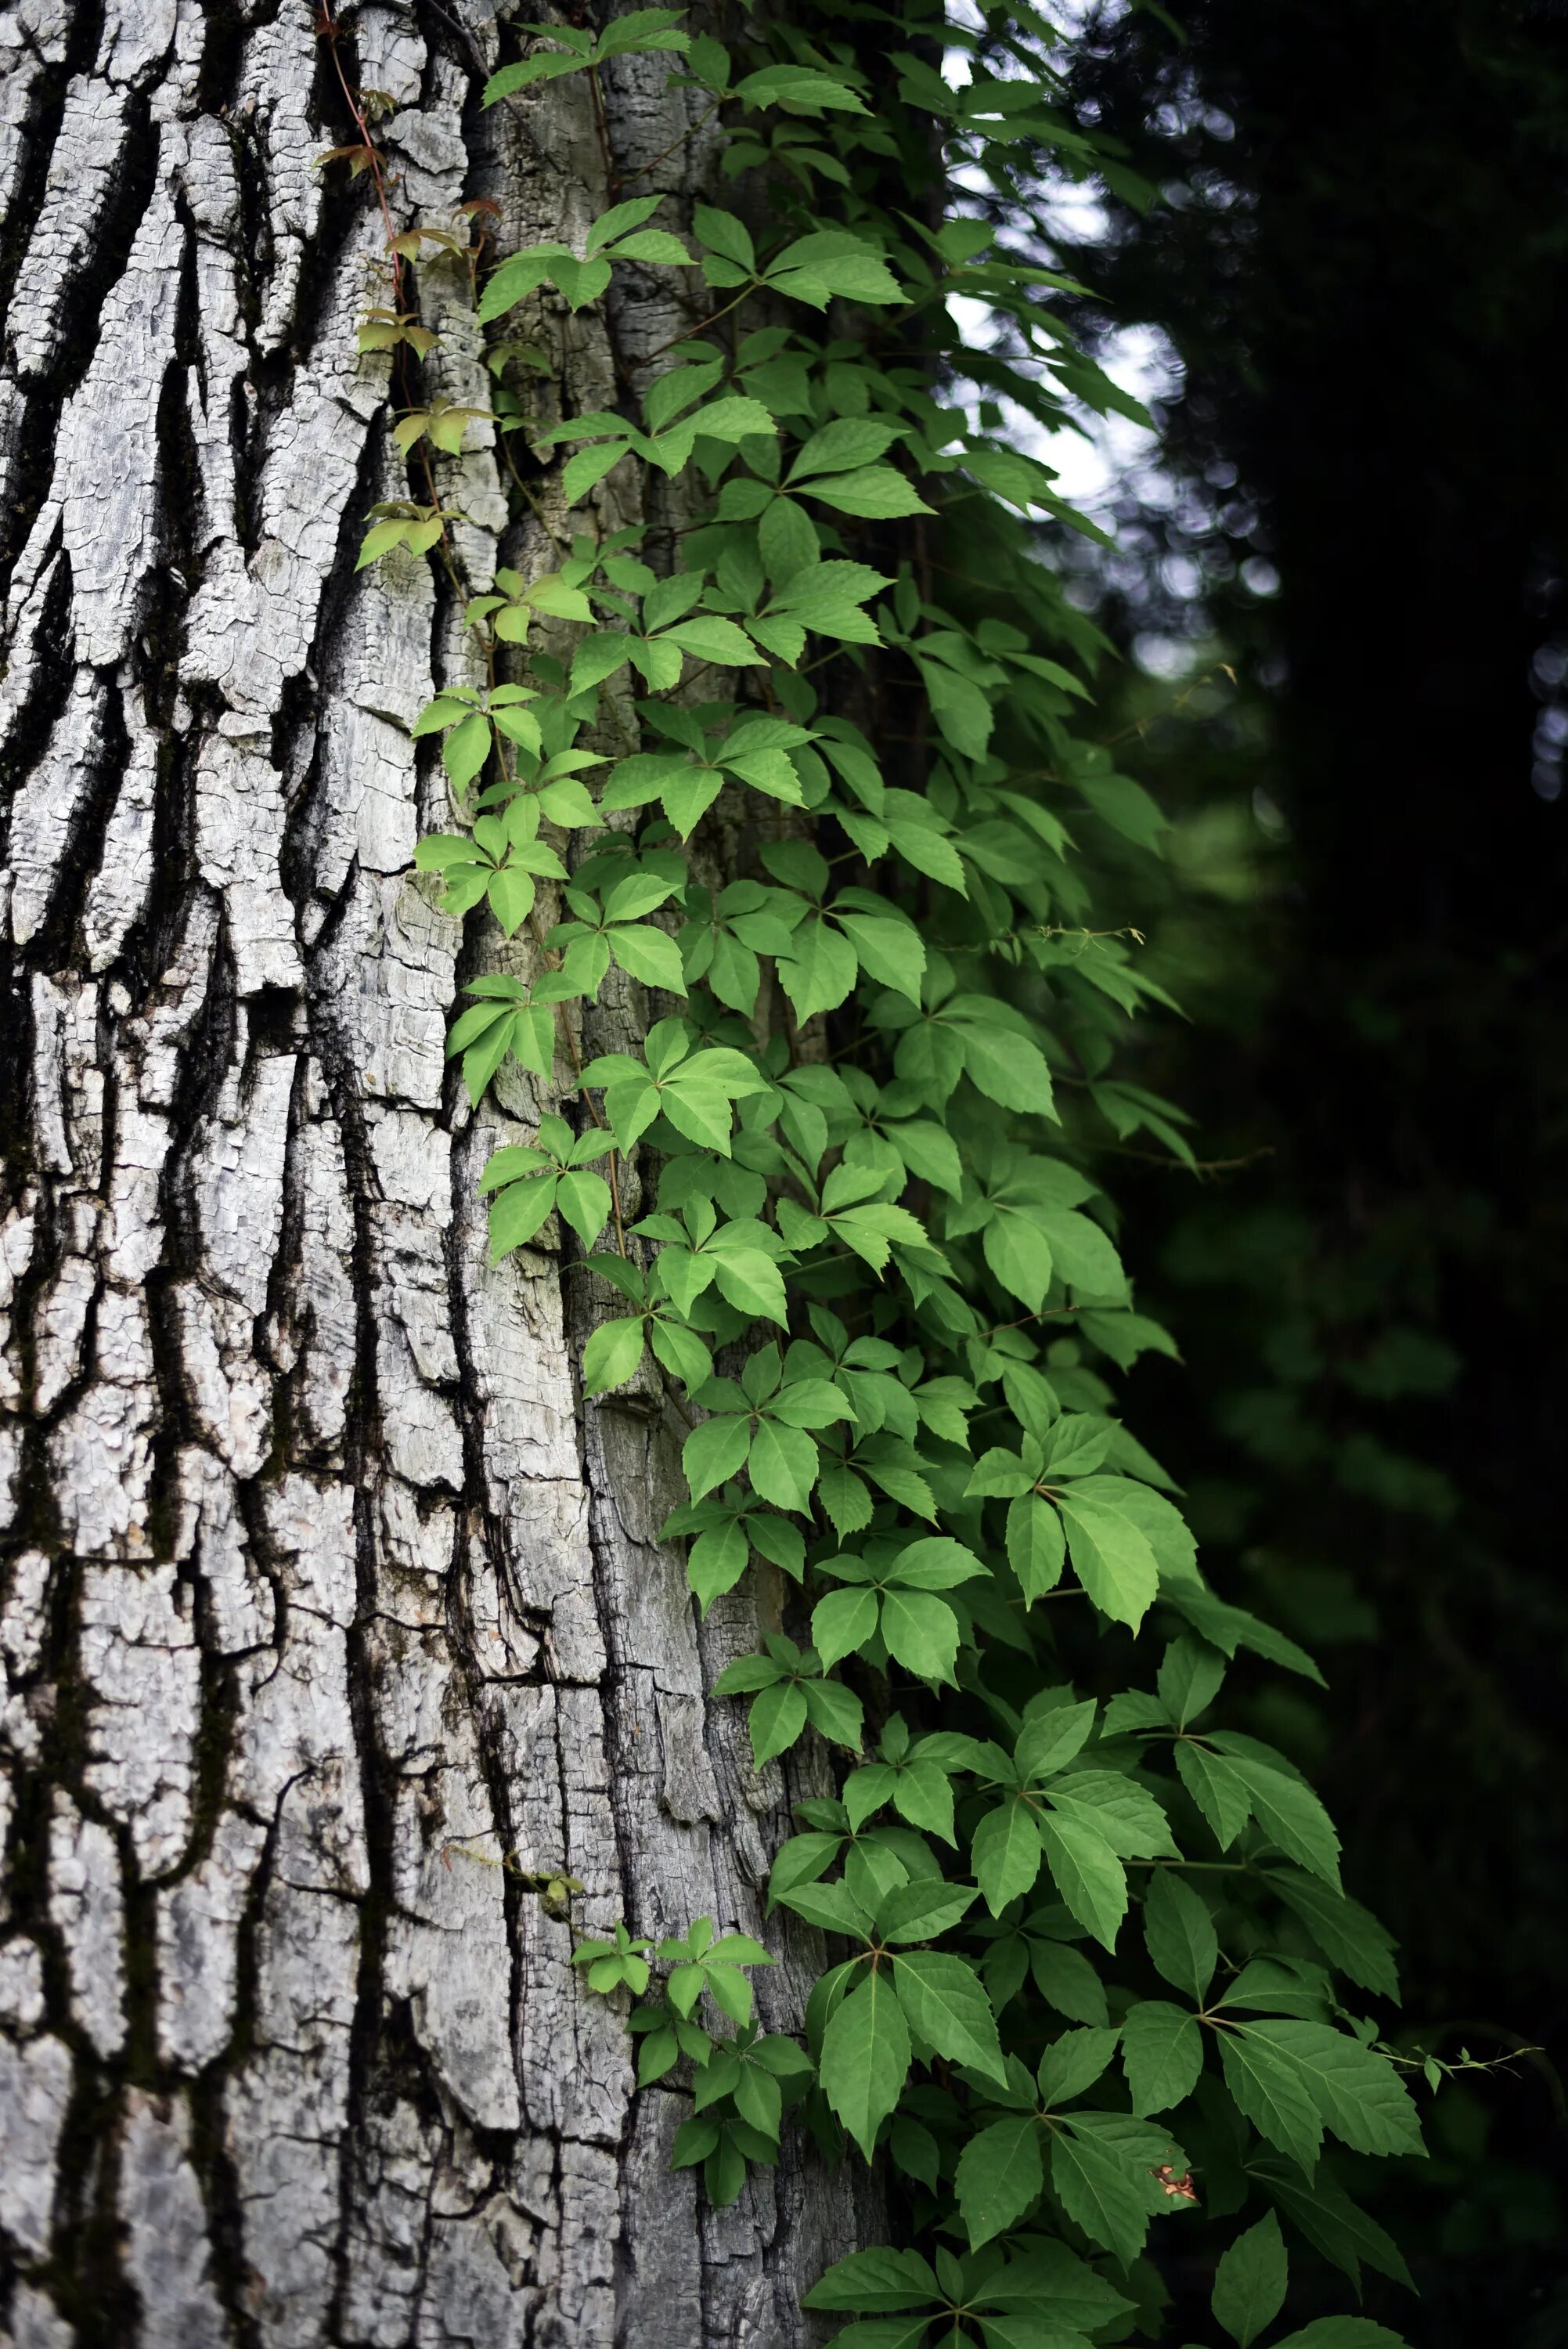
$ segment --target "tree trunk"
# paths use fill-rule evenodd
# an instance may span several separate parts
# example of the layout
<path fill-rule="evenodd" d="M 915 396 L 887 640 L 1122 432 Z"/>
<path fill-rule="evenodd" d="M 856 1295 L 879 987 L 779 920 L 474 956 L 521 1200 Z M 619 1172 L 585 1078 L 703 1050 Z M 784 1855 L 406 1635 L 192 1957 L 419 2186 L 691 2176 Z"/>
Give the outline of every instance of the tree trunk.
<path fill-rule="evenodd" d="M 682 2097 L 634 2087 L 624 2016 L 568 1967 L 573 1932 L 514 1872 L 563 1868 L 583 1880 L 578 1928 L 761 1927 L 759 1890 L 787 1816 L 784 1775 L 751 1770 L 740 1711 L 705 1701 L 717 1669 L 758 1639 L 753 1602 L 723 1602 L 697 1627 L 679 1557 L 655 1537 L 679 1488 L 676 1438 L 654 1393 L 584 1405 L 576 1370 L 583 1310 L 550 1244 L 487 1270 L 475 1176 L 499 1133 L 529 1133 L 540 1108 L 523 1075 L 477 1121 L 443 1065 L 446 1016 L 474 953 L 410 869 L 417 830 L 442 821 L 444 784 L 409 726 L 437 681 L 474 677 L 458 604 L 423 559 L 354 570 L 368 503 L 407 488 L 387 436 L 387 359 L 355 352 L 386 244 L 369 182 L 313 159 L 354 134 L 306 0 L 15 0 L 0 23 L 6 326 L 0 434 L 5 483 L 6 1071 L 4 1640 L 11 1692 L 0 1725 L 0 2230 L 13 2349 L 316 2349 L 316 2344 L 785 2345 L 802 2338 L 798 2292 L 853 2239 L 850 2189 L 792 2156 L 721 2215 L 667 2161 Z M 343 71 L 380 99 L 398 226 L 492 197 L 501 247 L 579 231 L 608 200 L 584 77 L 482 115 L 476 100 L 498 45 L 486 0 L 345 12 Z M 665 274 L 596 313 L 540 312 L 558 397 L 570 410 L 602 407 L 683 324 Z M 475 454 L 434 460 L 470 591 L 501 561 L 551 568 L 549 540 L 509 525 L 492 430 L 478 426 Z M 659 56 L 622 60 L 605 78 L 609 140 L 628 172 L 678 139 L 687 104 Z M 492 396 L 464 280 L 426 272 L 419 295 L 441 338 L 425 381 L 483 409 Z M 795 2027 L 813 1952 L 773 1926 L 758 2002 L 774 2027 Z M 689 192 L 715 158 L 701 140 L 637 184 Z M 599 510 L 605 528 L 639 517 L 624 466 Z"/>

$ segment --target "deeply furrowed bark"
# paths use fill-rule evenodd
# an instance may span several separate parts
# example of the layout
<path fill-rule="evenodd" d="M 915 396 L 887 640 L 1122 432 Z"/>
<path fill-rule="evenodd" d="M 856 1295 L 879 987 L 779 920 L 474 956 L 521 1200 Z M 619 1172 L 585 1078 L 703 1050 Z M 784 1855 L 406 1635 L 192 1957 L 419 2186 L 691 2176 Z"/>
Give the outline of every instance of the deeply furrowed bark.
<path fill-rule="evenodd" d="M 752 1771 L 738 1711 L 704 1699 L 719 1665 L 757 1642 L 754 1602 L 721 1602 L 696 1626 L 680 1559 L 654 1537 L 677 1490 L 678 1426 L 653 1389 L 584 1406 L 575 1371 L 588 1309 L 553 1241 L 487 1270 L 474 1178 L 499 1133 L 522 1136 L 541 1105 L 515 1074 L 477 1120 L 443 1064 L 446 1013 L 472 955 L 410 867 L 417 830 L 443 818 L 444 783 L 409 725 L 437 683 L 477 677 L 455 595 L 423 560 L 353 570 L 368 503 L 407 490 L 387 438 L 387 360 L 356 355 L 355 323 L 377 292 L 385 231 L 366 184 L 312 159 L 352 134 L 304 0 L 16 0 L 0 16 L 5 674 L 0 685 L 7 919 L 0 1455 L 7 1704 L 0 1720 L 0 2337 L 13 2349 L 368 2349 L 795 2344 L 799 2290 L 853 2238 L 850 2189 L 791 2154 L 718 2215 L 666 2160 L 682 2099 L 634 2088 L 624 2018 L 568 1968 L 572 1933 L 500 1860 L 580 1876 L 579 1928 L 761 1927 L 759 1890 L 786 1816 L 783 1775 Z M 581 78 L 481 116 L 477 90 L 499 47 L 486 0 L 344 11 L 344 69 L 391 107 L 383 127 L 399 226 L 486 194 L 500 206 L 500 247 L 573 232 L 607 202 L 605 165 Z M 625 271 L 605 320 L 543 305 L 533 326 L 571 409 L 607 406 L 701 305 Z M 510 527 L 491 430 L 435 462 L 467 589 L 555 560 L 542 527 Z M 623 60 L 604 78 L 610 148 L 629 174 L 676 140 L 687 111 L 660 57 Z M 484 409 L 491 392 L 464 283 L 428 269 L 418 298 L 442 336 L 425 384 Z M 817 1952 L 772 1926 L 758 2004 L 775 2027 L 794 2027 Z M 714 166 L 707 134 L 636 182 L 688 194 Z M 611 528 L 645 512 L 624 466 L 596 515 Z M 644 1015 L 630 987 L 590 1034 L 603 1050 Z"/>

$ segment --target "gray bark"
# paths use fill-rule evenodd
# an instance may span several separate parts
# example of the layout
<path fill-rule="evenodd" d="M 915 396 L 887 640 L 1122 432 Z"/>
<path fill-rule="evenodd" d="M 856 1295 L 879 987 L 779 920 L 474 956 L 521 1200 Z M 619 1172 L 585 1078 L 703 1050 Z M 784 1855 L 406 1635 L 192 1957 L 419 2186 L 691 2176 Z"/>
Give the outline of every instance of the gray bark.
<path fill-rule="evenodd" d="M 794 2152 L 721 2215 L 666 2160 L 683 2099 L 634 2089 L 623 2016 L 568 1968 L 572 1934 L 515 1876 L 449 1847 L 581 1877 L 580 1928 L 762 1927 L 758 1891 L 787 1817 L 781 1774 L 751 1770 L 739 1711 L 704 1695 L 778 1594 L 693 1614 L 679 1553 L 657 1544 L 682 1433 L 652 1391 L 585 1408 L 575 1370 L 587 1309 L 551 1227 L 538 1247 L 487 1270 L 474 1178 L 497 1137 L 526 1137 L 542 1105 L 516 1075 L 476 1121 L 442 1062 L 447 1011 L 476 954 L 409 869 L 417 833 L 446 814 L 440 774 L 408 728 L 436 682 L 474 676 L 456 604 L 423 560 L 353 571 L 368 502 L 407 492 L 385 432 L 388 364 L 354 350 L 385 239 L 367 186 L 312 162 L 349 133 L 304 0 L 13 0 L 0 12 L 5 612 L 5 1196 L 0 1203 L 0 1478 L 6 1705 L 0 1718 L 0 2338 L 9 2349 L 413 2349 L 795 2344 L 798 2291 L 853 2239 L 851 2191 Z M 492 195 L 502 248 L 580 227 L 605 201 L 583 81 L 481 117 L 476 91 L 499 47 L 487 0 L 345 10 L 349 75 L 383 93 L 399 225 Z M 603 406 L 681 323 L 666 278 L 621 287 L 608 320 L 543 305 L 536 324 L 571 409 Z M 469 586 L 553 562 L 542 533 L 511 530 L 489 427 L 438 463 Z M 683 119 L 655 57 L 609 76 L 610 133 L 625 169 L 668 145 Z M 426 380 L 484 407 L 490 385 L 457 280 L 424 272 L 419 298 L 444 337 Z M 772 1927 L 760 2003 L 773 2027 L 794 2027 L 820 1952 Z M 686 151 L 639 185 L 689 191 L 712 153 Z M 624 467 L 598 517 L 612 527 L 639 511 Z M 629 989 L 594 1048 L 641 1009 Z"/>

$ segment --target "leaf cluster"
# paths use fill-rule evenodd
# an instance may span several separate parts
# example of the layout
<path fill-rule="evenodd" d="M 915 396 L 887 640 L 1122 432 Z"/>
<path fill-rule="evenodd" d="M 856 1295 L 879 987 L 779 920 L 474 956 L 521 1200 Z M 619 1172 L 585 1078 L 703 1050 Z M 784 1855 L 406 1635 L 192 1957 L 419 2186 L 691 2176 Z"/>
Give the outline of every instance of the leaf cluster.
<path fill-rule="evenodd" d="M 1160 810 L 1089 732 L 1098 640 L 1041 554 L 1033 516 L 1078 527 L 1044 463 L 1009 445 L 999 398 L 1049 426 L 1069 400 L 1128 410 L 1063 323 L 1073 285 L 1002 228 L 1032 175 L 1118 169 L 1054 111 L 1055 35 L 1027 5 L 945 31 L 964 70 L 939 78 L 924 52 L 937 19 L 909 0 L 876 95 L 851 43 L 792 27 L 723 44 L 653 8 L 590 29 L 537 25 L 485 93 L 496 104 L 627 56 L 658 56 L 725 120 L 727 170 L 752 174 L 767 200 L 739 207 L 624 197 L 576 237 L 503 257 L 482 284 L 477 322 L 601 302 L 617 267 L 693 272 L 717 302 L 637 404 L 568 416 L 506 392 L 551 502 L 583 523 L 545 574 L 502 573 L 466 610 L 480 681 L 443 688 L 413 730 L 438 740 L 455 825 L 419 844 L 447 916 L 490 916 L 527 965 L 476 978 L 449 1040 L 476 1110 L 511 1061 L 547 1109 L 496 1147 L 483 1173 L 494 1263 L 526 1245 L 571 1248 L 596 1321 L 581 1364 L 588 1397 L 637 1385 L 679 1410 L 687 1496 L 665 1524 L 704 1613 L 751 1571 L 767 1578 L 789 1626 L 723 1669 L 713 1695 L 746 1701 L 757 1769 L 819 1737 L 842 1769 L 776 1856 L 767 1899 L 828 1936 L 830 1957 L 795 2037 L 757 2032 L 746 1970 L 772 1960 L 745 1933 L 586 1941 L 573 1954 L 593 1992 L 629 1995 L 641 2081 L 675 2079 L 692 2097 L 674 2153 L 722 2204 L 777 2150 L 791 2106 L 826 2152 L 891 2160 L 926 2250 L 860 2251 L 828 2272 L 809 2304 L 849 2315 L 848 2349 L 982 2342 L 990 2349 L 1076 2349 L 1157 2296 L 1149 2230 L 1263 2207 L 1219 2263 L 1214 2319 L 1244 2345 L 1275 2322 L 1285 2292 L 1285 2228 L 1346 2271 L 1403 2274 L 1396 2250 L 1337 2182 L 1328 2139 L 1359 2156 L 1420 2151 L 1413 2099 L 1357 1994 L 1398 1995 L 1390 1942 L 1341 1885 L 1336 1830 L 1292 1761 L 1214 1713 L 1238 1657 L 1315 1678 L 1298 1646 L 1209 1587 L 1171 1476 L 1125 1423 L 1118 1381 L 1171 1337 L 1136 1304 L 1103 1174 L 1109 1144 L 1140 1130 L 1191 1164 L 1181 1113 L 1123 1073 L 1135 1016 L 1161 1000 L 1119 932 L 1091 927 L 1096 854 L 1111 837 L 1146 859 L 1161 847 Z M 696 517 L 664 571 L 636 530 L 597 533 L 595 491 L 624 462 L 683 478 Z M 584 1053 L 581 1010 L 609 985 L 647 1014 L 627 1050 Z M 376 520 L 361 560 L 441 543 L 442 513 L 408 506 Z M 934 229 L 887 200 L 892 185 L 925 186 L 937 147 L 949 218 Z M 1348 2315 L 1287 2336 L 1298 2349 L 1394 2338 Z M 463 419 L 409 405 L 439 455 L 459 458 Z M 996 338 L 974 350 L 954 302 L 984 304 Z M 643 1213 L 624 1226 L 617 1168 L 635 1162 Z M 714 875 L 715 808 L 744 867 Z"/>

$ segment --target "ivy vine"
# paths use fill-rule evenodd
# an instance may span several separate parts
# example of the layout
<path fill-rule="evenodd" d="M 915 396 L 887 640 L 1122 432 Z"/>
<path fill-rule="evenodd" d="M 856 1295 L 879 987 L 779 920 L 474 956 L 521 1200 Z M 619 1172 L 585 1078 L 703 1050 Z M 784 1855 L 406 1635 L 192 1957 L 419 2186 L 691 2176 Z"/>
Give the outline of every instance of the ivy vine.
<path fill-rule="evenodd" d="M 526 52 L 489 81 L 487 106 L 563 76 L 585 78 L 614 201 L 577 249 L 549 242 L 490 263 L 486 207 L 397 234 L 362 347 L 393 354 L 397 441 L 419 494 L 376 511 L 360 557 L 446 563 L 488 682 L 443 688 L 414 730 L 438 736 L 457 822 L 418 845 L 445 911 L 531 935 L 531 975 L 476 978 L 449 1039 L 475 1105 L 510 1060 L 564 1105 L 484 1171 L 496 1260 L 563 1221 L 605 1306 L 582 1365 L 590 1395 L 653 1375 L 685 1413 L 687 1500 L 668 1521 L 704 1611 L 758 1559 L 795 1587 L 794 1630 L 724 1671 L 714 1694 L 746 1701 L 758 1768 L 811 1731 L 843 1757 L 838 1797 L 802 1804 L 768 1894 L 830 1940 L 799 2041 L 756 2032 L 747 1973 L 769 1953 L 703 1920 L 655 1948 L 623 1926 L 574 1952 L 594 1991 L 628 1993 L 639 2080 L 684 2084 L 693 2102 L 674 2153 L 727 2203 L 796 2111 L 829 2158 L 885 2156 L 901 2179 L 914 2242 L 840 2261 L 807 2301 L 849 2318 L 844 2349 L 1068 2349 L 1158 2318 L 1150 2228 L 1220 2222 L 1213 2319 L 1243 2349 L 1274 2325 L 1285 2299 L 1288 2238 L 1345 2271 L 1408 2279 L 1396 2245 L 1340 2184 L 1325 2137 L 1361 2156 L 1422 2150 L 1408 2072 L 1365 2007 L 1398 1996 L 1390 1939 L 1340 1885 L 1338 1838 L 1316 1795 L 1284 1755 L 1222 1722 L 1225 1679 L 1239 1653 L 1316 1681 L 1308 1654 L 1205 1583 L 1169 1475 L 1119 1416 L 1116 1380 L 1171 1337 L 1134 1305 L 1099 1168 L 1135 1133 L 1191 1164 L 1182 1113 L 1117 1071 L 1133 1017 L 1161 993 L 1139 974 L 1136 930 L 1093 927 L 1092 849 L 1114 834 L 1127 861 L 1159 850 L 1160 812 L 1094 737 L 1090 680 L 1103 647 L 1040 554 L 1037 515 L 1087 530 L 1006 422 L 1130 405 L 1065 334 L 1033 209 L 1044 170 L 1128 176 L 1053 109 L 1057 35 L 1033 8 L 982 3 L 953 25 L 927 0 L 823 10 L 820 35 L 757 19 L 722 44 L 665 8 L 525 29 Z M 687 482 L 702 509 L 660 576 L 635 530 L 572 534 L 552 572 L 466 595 L 430 452 L 458 452 L 477 411 L 420 399 L 418 274 L 457 261 L 491 341 L 495 425 L 533 452 L 518 506 L 575 508 L 627 458 Z M 537 350 L 512 328 L 542 297 L 591 305 L 628 265 L 707 288 L 634 416 L 618 409 L 540 421 Z M 602 67 L 664 51 L 696 132 L 719 120 L 745 211 L 624 191 L 607 134 Z M 649 992 L 653 1017 L 638 1050 L 584 1057 L 581 1019 L 613 968 Z M 693 878 L 687 845 L 721 801 L 748 849 L 720 887 Z M 1396 2342 L 1383 2326 L 1344 2314 L 1289 2333 L 1294 2349 Z M 344 79 L 360 137 L 341 153 L 387 191 L 369 111 Z M 641 725 L 637 750 L 589 748 L 610 696 Z M 984 305 L 999 332 L 978 350 L 954 323 L 954 296 Z M 623 1170 L 635 1157 L 648 1211 L 628 1221 Z"/>

